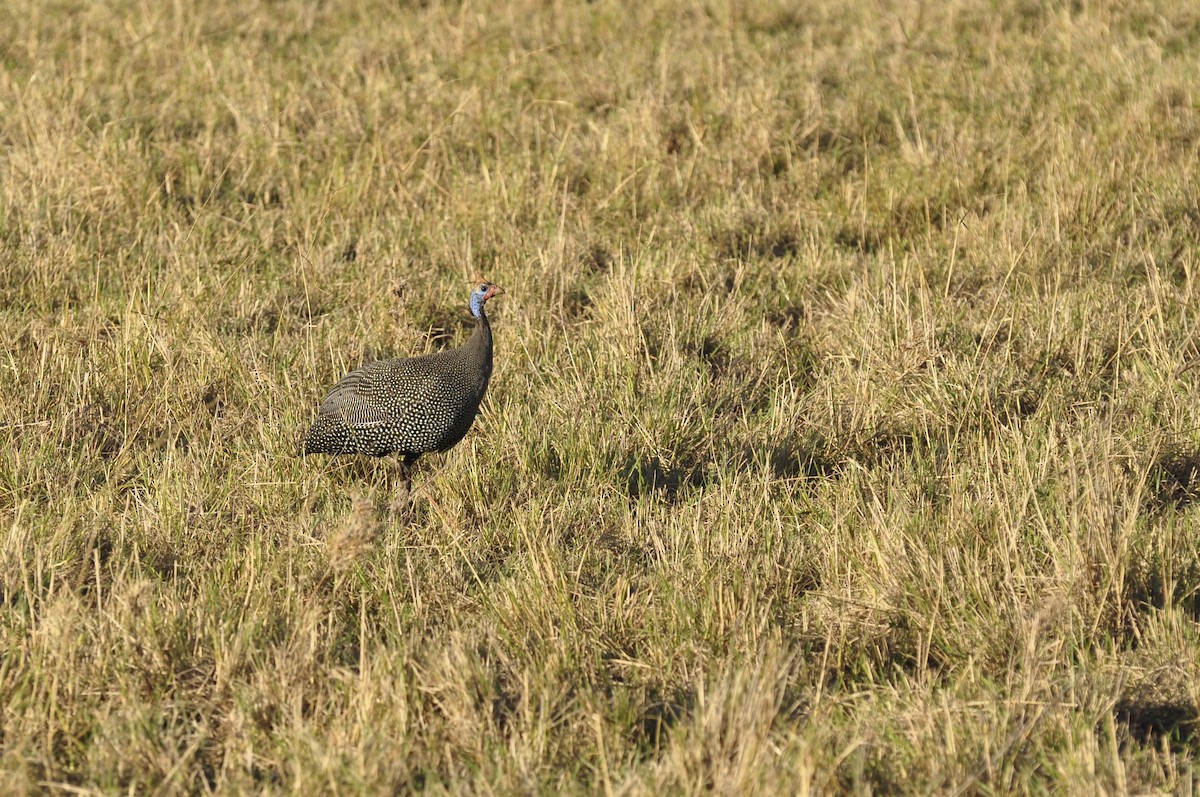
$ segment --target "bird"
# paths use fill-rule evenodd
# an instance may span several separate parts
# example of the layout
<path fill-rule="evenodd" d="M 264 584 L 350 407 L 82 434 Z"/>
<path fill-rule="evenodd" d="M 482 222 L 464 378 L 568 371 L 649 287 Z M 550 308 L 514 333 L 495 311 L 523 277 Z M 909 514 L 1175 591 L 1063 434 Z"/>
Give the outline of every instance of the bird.
<path fill-rule="evenodd" d="M 486 302 L 505 291 L 488 280 L 479 280 L 470 293 L 469 308 L 476 324 L 470 337 L 461 347 L 422 356 L 374 361 L 353 370 L 336 383 L 320 405 L 316 417 L 304 438 L 303 454 L 366 455 L 397 461 L 407 487 L 411 466 L 425 453 L 447 451 L 461 441 L 471 428 L 488 386 L 493 367 L 493 334 L 485 309 Z"/>

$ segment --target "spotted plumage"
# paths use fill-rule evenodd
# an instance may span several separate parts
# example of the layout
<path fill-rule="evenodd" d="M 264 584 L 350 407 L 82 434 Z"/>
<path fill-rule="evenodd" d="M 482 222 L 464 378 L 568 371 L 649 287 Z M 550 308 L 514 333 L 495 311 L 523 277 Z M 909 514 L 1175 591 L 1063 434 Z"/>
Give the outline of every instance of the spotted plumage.
<path fill-rule="evenodd" d="M 487 388 L 492 369 L 492 331 L 483 305 L 502 290 L 490 282 L 481 282 L 471 293 L 470 308 L 476 320 L 474 332 L 466 343 L 459 348 L 424 356 L 372 362 L 351 372 L 337 383 L 321 404 L 317 416 L 304 441 L 304 453 L 355 454 L 401 457 L 408 465 L 423 453 L 448 450 L 463 438 L 472 425 Z"/>

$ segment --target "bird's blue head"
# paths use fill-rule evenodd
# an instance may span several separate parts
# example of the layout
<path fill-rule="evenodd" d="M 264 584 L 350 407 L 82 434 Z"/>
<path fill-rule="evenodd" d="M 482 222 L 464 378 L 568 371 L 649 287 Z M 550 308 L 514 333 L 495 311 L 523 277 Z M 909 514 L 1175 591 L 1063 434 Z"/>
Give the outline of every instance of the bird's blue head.
<path fill-rule="evenodd" d="M 485 280 L 481 280 L 473 290 L 471 294 L 469 304 L 472 315 L 477 318 L 482 318 L 484 304 L 491 298 L 499 294 L 504 293 L 502 289 L 494 284 Z"/>

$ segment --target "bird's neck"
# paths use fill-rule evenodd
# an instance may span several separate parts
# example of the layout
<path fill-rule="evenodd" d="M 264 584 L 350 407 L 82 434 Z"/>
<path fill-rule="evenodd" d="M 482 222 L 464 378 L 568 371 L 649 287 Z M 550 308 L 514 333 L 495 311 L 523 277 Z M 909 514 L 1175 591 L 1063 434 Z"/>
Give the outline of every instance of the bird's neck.
<path fill-rule="evenodd" d="M 482 376 L 482 387 L 486 386 L 487 381 L 490 377 L 492 363 L 493 341 L 491 327 L 486 315 L 482 309 L 476 319 L 475 329 L 464 347 L 468 356 L 479 363 L 479 372 Z"/>
<path fill-rule="evenodd" d="M 471 338 L 480 338 L 489 352 L 492 344 L 492 334 L 489 320 L 481 307 L 480 313 L 476 319 L 475 329 Z"/>

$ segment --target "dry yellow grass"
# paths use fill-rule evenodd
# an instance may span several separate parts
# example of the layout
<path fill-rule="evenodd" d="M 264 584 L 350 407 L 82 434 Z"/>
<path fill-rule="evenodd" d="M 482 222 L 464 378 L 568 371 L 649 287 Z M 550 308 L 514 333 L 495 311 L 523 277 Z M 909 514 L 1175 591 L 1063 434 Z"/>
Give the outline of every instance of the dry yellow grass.
<path fill-rule="evenodd" d="M 1200 225 L 1200 16 L 1190 3 L 888 2 L 624 3 L 90 2 L 15 0 L 0 7 L 0 703 L 0 791 L 96 793 L 1041 793 L 1194 792 L 1198 749 L 1200 381 L 1194 331 Z M 468 278 L 481 272 L 509 290 L 493 311 L 498 361 L 484 412 L 466 441 L 419 471 L 416 511 L 388 516 L 380 471 L 297 456 L 297 443 L 325 387 L 364 358 L 434 349 L 463 338 Z"/>

